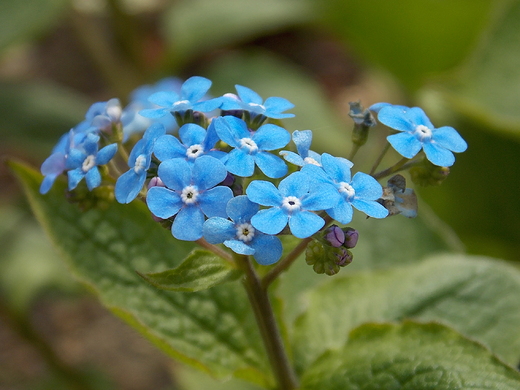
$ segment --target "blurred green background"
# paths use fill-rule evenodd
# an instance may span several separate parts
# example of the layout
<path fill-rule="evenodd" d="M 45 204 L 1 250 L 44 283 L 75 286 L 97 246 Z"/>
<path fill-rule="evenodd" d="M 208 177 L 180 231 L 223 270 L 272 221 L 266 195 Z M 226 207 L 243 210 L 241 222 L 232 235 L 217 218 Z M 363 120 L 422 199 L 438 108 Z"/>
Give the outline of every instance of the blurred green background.
<path fill-rule="evenodd" d="M 416 188 L 421 197 L 419 208 L 431 207 L 437 215 L 456 231 L 469 253 L 488 255 L 512 261 L 520 261 L 520 208 L 517 166 L 520 157 L 520 0 L 365 0 L 89 0 L 1 0 L 0 5 L 0 154 L 24 160 L 38 167 L 47 156 L 58 137 L 81 120 L 91 103 L 118 97 L 126 104 L 129 92 L 140 85 L 154 82 L 162 77 L 202 75 L 214 80 L 213 93 L 233 92 L 235 84 L 246 85 L 264 96 L 284 96 L 294 103 L 296 118 L 285 122 L 289 130 L 313 129 L 316 151 L 346 156 L 350 150 L 348 102 L 359 100 L 366 106 L 382 101 L 423 107 L 436 126 L 451 125 L 457 129 L 470 145 L 466 153 L 460 154 L 447 180 L 440 187 Z M 205 387 L 191 381 L 189 373 L 171 370 L 171 363 L 136 336 L 127 344 L 126 359 L 110 369 L 94 363 L 104 344 L 89 332 L 93 319 L 109 322 L 114 329 L 126 328 L 102 309 L 75 284 L 34 220 L 12 176 L 3 164 L 0 168 L 1 189 L 0 210 L 0 344 L 7 347 L 0 350 L 0 386 L 16 389 L 91 387 L 123 389 Z M 379 146 L 360 154 L 355 166 L 366 169 Z M 78 306 L 86 311 L 81 334 L 74 326 Z M 375 128 L 372 141 L 381 144 L 383 128 Z M 69 379 L 78 374 L 89 378 L 83 382 Z M 144 355 L 152 364 L 136 363 Z M 149 379 L 143 383 L 128 374 Z M 63 318 L 73 323 L 64 329 Z M 79 344 L 71 351 L 71 340 Z"/>

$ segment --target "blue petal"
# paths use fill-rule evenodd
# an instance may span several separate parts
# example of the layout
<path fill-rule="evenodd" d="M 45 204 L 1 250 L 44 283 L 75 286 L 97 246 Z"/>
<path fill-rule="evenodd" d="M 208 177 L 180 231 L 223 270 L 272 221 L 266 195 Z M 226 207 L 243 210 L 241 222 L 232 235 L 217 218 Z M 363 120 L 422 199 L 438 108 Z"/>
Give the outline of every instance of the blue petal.
<path fill-rule="evenodd" d="M 355 198 L 364 198 L 367 200 L 377 200 L 383 195 L 383 191 L 381 186 L 378 181 L 371 176 L 367 174 L 361 172 L 357 172 L 354 176 L 351 184 L 355 191 Z"/>
<path fill-rule="evenodd" d="M 101 183 L 101 176 L 97 167 L 96 166 L 92 168 L 85 174 L 85 180 L 88 188 L 91 192 L 94 188 L 98 188 Z"/>
<path fill-rule="evenodd" d="M 252 138 L 261 150 L 269 150 L 279 149 L 287 145 L 291 139 L 290 134 L 283 128 L 276 125 L 270 124 L 265 124 L 258 129 L 254 134 Z"/>
<path fill-rule="evenodd" d="M 252 176 L 254 172 L 255 162 L 254 158 L 240 149 L 233 149 L 228 155 L 225 165 L 228 171 L 233 174 L 243 177 L 248 177 Z"/>
<path fill-rule="evenodd" d="M 179 130 L 179 137 L 185 146 L 190 146 L 196 144 L 201 144 L 206 136 L 206 130 L 202 127 L 196 124 L 189 123 L 182 126 Z"/>
<path fill-rule="evenodd" d="M 228 187 L 221 186 L 217 186 L 200 194 L 197 202 L 202 210 L 206 216 L 211 217 L 227 217 L 226 208 L 228 202 L 233 196 L 232 190 Z"/>
<path fill-rule="evenodd" d="M 197 102 L 199 100 L 204 97 L 204 96 L 210 88 L 212 83 L 210 80 L 203 77 L 197 76 L 193 76 L 186 80 L 183 84 L 181 88 L 181 96 L 183 100 L 186 99 L 193 103 Z"/>
<path fill-rule="evenodd" d="M 388 142 L 393 146 L 395 150 L 403 156 L 409 159 L 413 158 L 421 149 L 423 145 L 413 134 L 406 132 L 400 133 L 391 135 L 387 137 Z"/>
<path fill-rule="evenodd" d="M 281 243 L 278 237 L 269 235 L 262 235 L 258 234 L 252 241 L 250 245 L 256 252 L 252 255 L 258 263 L 262 265 L 270 265 L 276 263 L 281 257 L 283 248 Z"/>
<path fill-rule="evenodd" d="M 76 188 L 79 183 L 83 178 L 85 174 L 81 168 L 77 168 L 73 170 L 70 170 L 67 172 L 68 176 L 68 190 L 70 191 Z"/>
<path fill-rule="evenodd" d="M 103 165 L 108 163 L 113 157 L 117 151 L 118 144 L 114 143 L 106 146 L 99 151 L 95 159 L 96 163 L 96 165 Z"/>
<path fill-rule="evenodd" d="M 350 203 L 344 199 L 341 199 L 337 205 L 333 208 L 326 211 L 329 216 L 338 222 L 342 224 L 347 224 L 351 222 L 353 215 L 353 211 L 352 207 Z"/>
<path fill-rule="evenodd" d="M 259 205 L 250 201 L 247 196 L 243 195 L 239 195 L 231 199 L 228 203 L 226 207 L 226 212 L 229 218 L 237 223 L 241 223 L 250 221 L 251 217 L 257 213 L 259 209 Z"/>
<path fill-rule="evenodd" d="M 282 204 L 283 199 L 278 189 L 271 182 L 258 180 L 253 180 L 249 185 L 246 190 L 246 194 L 251 201 L 258 204 L 266 206 L 278 206 Z"/>
<path fill-rule="evenodd" d="M 231 239 L 236 236 L 236 229 L 234 223 L 226 219 L 219 217 L 212 217 L 205 221 L 203 228 L 203 235 L 207 242 L 211 244 L 218 244 Z"/>
<path fill-rule="evenodd" d="M 291 216 L 289 220 L 289 224 L 291 231 L 293 235 L 299 238 L 305 238 L 310 236 L 320 230 L 324 226 L 325 222 L 322 218 L 315 214 L 309 211 L 302 211 Z"/>
<path fill-rule="evenodd" d="M 176 214 L 184 204 L 179 194 L 164 187 L 151 187 L 147 194 L 146 202 L 151 212 L 156 216 L 160 218 L 166 219 Z"/>
<path fill-rule="evenodd" d="M 344 159 L 338 159 L 331 155 L 327 153 L 323 153 L 322 158 L 322 165 L 324 170 L 333 181 L 337 183 L 344 182 L 350 182 L 351 177 L 350 166 L 346 163 Z"/>
<path fill-rule="evenodd" d="M 60 152 L 55 152 L 46 159 L 41 166 L 40 172 L 45 176 L 53 174 L 53 175 L 57 175 L 61 173 L 65 170 L 65 164 L 66 158 L 64 154 Z"/>
<path fill-rule="evenodd" d="M 308 156 L 308 152 L 310 148 L 312 140 L 312 135 L 313 135 L 311 130 L 303 130 L 301 131 L 295 130 L 292 134 L 293 141 L 297 148 L 297 150 L 301 157 L 304 158 Z"/>
<path fill-rule="evenodd" d="M 270 97 L 265 100 L 264 106 L 266 109 L 266 115 L 274 119 L 280 119 L 293 117 L 296 115 L 290 113 L 282 114 L 282 112 L 294 107 L 294 105 L 286 99 L 281 97 Z"/>
<path fill-rule="evenodd" d="M 190 241 L 194 241 L 202 238 L 203 234 L 204 215 L 198 207 L 194 206 L 182 208 L 176 216 L 173 223 L 171 230 L 174 237 L 180 240 Z"/>
<path fill-rule="evenodd" d="M 250 134 L 244 121 L 238 118 L 231 116 L 226 116 L 224 117 L 220 117 L 214 120 L 215 124 L 215 129 L 217 133 L 221 140 L 233 147 L 238 148 L 240 147 L 240 139 L 245 138 L 249 138 Z"/>
<path fill-rule="evenodd" d="M 186 158 L 186 148 L 180 142 L 177 138 L 171 135 L 163 135 L 157 139 L 153 147 L 153 151 L 156 157 L 161 161 L 165 161 L 169 159 L 176 158 Z"/>
<path fill-rule="evenodd" d="M 288 220 L 288 215 L 283 212 L 279 207 L 272 207 L 274 208 L 265 209 L 261 210 L 251 218 L 251 223 L 255 229 L 267 234 L 277 234 L 282 231 L 287 224 Z"/>
<path fill-rule="evenodd" d="M 198 187 L 199 191 L 203 191 L 207 189 L 211 188 L 220 183 L 227 177 L 227 170 L 222 162 L 214 157 L 203 155 L 195 160 L 193 167 L 193 183 Z"/>
<path fill-rule="evenodd" d="M 49 191 L 52 186 L 58 175 L 56 174 L 51 174 L 47 176 L 43 178 L 43 180 L 40 187 L 40 194 L 44 195 L 45 194 Z"/>
<path fill-rule="evenodd" d="M 138 114 L 142 116 L 143 117 L 153 119 L 158 119 L 163 117 L 169 114 L 169 110 L 164 108 L 159 108 L 155 109 L 146 109 L 140 110 Z"/>
<path fill-rule="evenodd" d="M 288 162 L 298 166 L 302 166 L 304 165 L 304 161 L 300 155 L 290 151 L 283 150 L 278 153 Z"/>
<path fill-rule="evenodd" d="M 172 91 L 160 91 L 155 93 L 148 97 L 148 101 L 161 107 L 171 108 L 175 102 L 181 100 L 178 94 Z M 158 111 L 156 110 L 143 110 L 138 113 L 143 116 L 148 117 L 148 116 L 143 114 L 144 111 Z M 164 115 L 168 110 L 164 110 Z"/>
<path fill-rule="evenodd" d="M 286 175 L 288 169 L 284 161 L 276 156 L 266 152 L 259 152 L 255 157 L 255 161 L 259 168 L 267 177 L 274 178 L 280 178 Z"/>
<path fill-rule="evenodd" d="M 306 210 L 314 210 L 312 211 L 326 210 L 335 207 L 341 199 L 341 196 L 338 191 L 333 185 L 327 184 L 317 184 L 319 185 L 312 186 L 311 190 L 307 196 L 303 197 L 302 202 L 302 208 Z"/>
<path fill-rule="evenodd" d="M 184 160 L 175 158 L 177 159 L 170 159 L 162 162 L 159 166 L 158 170 L 158 174 L 160 178 L 167 187 L 173 189 L 177 191 L 181 191 L 187 186 L 191 184 L 191 168 L 189 164 Z"/>
<path fill-rule="evenodd" d="M 225 246 L 231 249 L 236 253 L 246 255 L 253 255 L 255 252 L 255 250 L 247 244 L 240 240 L 228 240 L 224 242 Z"/>
<path fill-rule="evenodd" d="M 260 105 L 264 102 L 260 95 L 256 93 L 256 92 L 246 87 L 239 85 L 235 85 L 235 87 L 239 96 L 241 101 L 247 104 L 253 103 L 256 104 Z"/>
<path fill-rule="evenodd" d="M 428 160 L 433 164 L 438 166 L 447 167 L 451 166 L 455 163 L 455 158 L 452 152 L 434 143 L 424 143 L 424 151 Z"/>
<path fill-rule="evenodd" d="M 422 109 L 418 107 L 413 107 L 406 111 L 405 115 L 414 126 L 414 128 L 418 125 L 423 125 L 433 130 L 434 128 L 433 124 L 431 122 Z"/>
<path fill-rule="evenodd" d="M 465 141 L 454 128 L 446 126 L 434 130 L 433 135 L 433 140 L 441 146 L 452 151 L 457 153 L 464 152 L 467 148 L 467 144 Z"/>
<path fill-rule="evenodd" d="M 369 216 L 375 218 L 385 218 L 388 214 L 388 210 L 384 206 L 379 203 L 375 201 L 368 201 L 361 199 L 354 199 L 351 204 L 358 210 L 363 212 Z"/>
<path fill-rule="evenodd" d="M 393 106 L 385 106 L 380 109 L 378 116 L 379 121 L 389 127 L 399 131 L 414 131 L 415 127 L 406 116 L 402 108 L 398 106 Z"/>
<path fill-rule="evenodd" d="M 203 101 L 193 104 L 193 110 L 196 111 L 204 112 L 205 113 L 210 112 L 218 108 L 222 105 L 222 99 L 220 98 L 216 98 L 212 99 Z"/>
<path fill-rule="evenodd" d="M 139 193 L 143 187 L 146 177 L 145 170 L 140 175 L 136 174 L 134 169 L 130 169 L 130 170 L 122 174 L 118 179 L 116 183 L 114 191 L 116 199 L 119 203 L 125 204 L 129 203 L 136 198 Z"/>
<path fill-rule="evenodd" d="M 297 198 L 301 198 L 308 193 L 310 185 L 308 176 L 300 172 L 295 172 L 290 175 L 281 181 L 278 187 L 280 193 L 283 197 L 292 196 L 296 196 Z"/>

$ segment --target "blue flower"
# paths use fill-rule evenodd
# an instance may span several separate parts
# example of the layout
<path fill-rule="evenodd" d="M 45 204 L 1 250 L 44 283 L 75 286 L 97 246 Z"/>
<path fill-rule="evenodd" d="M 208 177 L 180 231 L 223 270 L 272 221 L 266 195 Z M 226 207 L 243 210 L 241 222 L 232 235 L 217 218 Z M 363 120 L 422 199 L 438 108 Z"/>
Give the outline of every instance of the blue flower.
<path fill-rule="evenodd" d="M 306 238 L 320 230 L 324 225 L 324 219 L 312 212 L 329 209 L 336 205 L 340 197 L 335 188 L 329 184 L 312 183 L 308 176 L 299 172 L 294 172 L 280 182 L 278 189 L 270 182 L 257 180 L 250 183 L 246 191 L 248 197 L 252 202 L 271 207 L 260 211 L 250 219 L 253 227 L 267 234 L 279 234 L 288 223 L 292 234 L 299 238 Z"/>
<path fill-rule="evenodd" d="M 238 109 L 245 110 L 257 115 L 262 115 L 269 118 L 277 119 L 281 119 L 294 117 L 294 114 L 282 113 L 284 111 L 292 108 L 295 106 L 285 98 L 277 97 L 270 97 L 263 101 L 262 97 L 252 90 L 246 87 L 239 85 L 235 85 L 239 98 L 240 99 L 233 98 L 228 96 L 223 98 L 224 103 L 221 108 L 223 110 L 236 110 Z"/>
<path fill-rule="evenodd" d="M 301 172 L 310 176 L 314 181 L 322 183 L 330 183 L 336 188 L 336 192 L 340 197 L 340 201 L 333 207 L 326 210 L 327 214 L 341 224 L 347 224 L 351 222 L 353 214 L 352 206 L 372 217 L 377 218 L 385 218 L 388 214 L 388 210 L 376 201 L 382 196 L 383 192 L 381 185 L 371 176 L 361 172 L 356 173 L 351 180 L 350 166 L 342 159 L 331 156 L 325 152 L 322 156 L 322 168 L 308 163 L 302 168 Z"/>
<path fill-rule="evenodd" d="M 287 161 L 293 164 L 301 167 L 302 166 L 309 163 L 317 165 L 321 165 L 321 156 L 317 153 L 309 149 L 311 145 L 312 139 L 312 130 L 305 130 L 301 131 L 295 130 L 292 134 L 292 139 L 297 148 L 298 154 L 293 152 L 284 150 L 278 153 Z"/>
<path fill-rule="evenodd" d="M 205 96 L 212 84 L 210 80 L 202 77 L 195 76 L 188 79 L 183 83 L 179 94 L 174 91 L 163 91 L 157 92 L 151 95 L 148 100 L 152 103 L 165 108 L 149 109 L 144 109 L 138 113 L 145 117 L 154 119 L 163 117 L 169 113 L 182 112 L 189 110 L 204 112 L 209 112 L 219 107 L 222 103 L 220 98 L 213 99 L 202 101 L 198 101 Z"/>
<path fill-rule="evenodd" d="M 218 137 L 215 132 L 212 121 L 207 131 L 202 127 L 196 124 L 190 123 L 183 125 L 179 130 L 180 141 L 175 137 L 171 135 L 165 135 L 160 137 L 156 142 L 154 148 L 154 153 L 157 158 L 162 161 L 174 158 L 181 158 L 185 159 L 189 162 L 194 162 L 195 159 L 203 155 L 209 155 L 216 158 L 222 159 L 226 156 L 226 152 L 212 150 L 218 140 Z"/>
<path fill-rule="evenodd" d="M 269 265 L 278 261 L 282 254 L 282 245 L 278 237 L 264 234 L 256 230 L 251 224 L 250 220 L 259 210 L 258 204 L 251 202 L 246 196 L 242 195 L 231 199 L 228 203 L 226 209 L 227 214 L 231 221 L 220 217 L 213 217 L 208 219 L 204 224 L 203 229 L 204 237 L 209 243 L 214 244 L 222 243 L 236 253 L 246 255 L 253 255 L 257 262 L 262 265 Z"/>
<path fill-rule="evenodd" d="M 170 77 L 161 80 L 155 84 L 151 85 L 144 85 L 137 88 L 130 94 L 130 102 L 123 111 L 122 118 L 124 135 L 126 140 L 131 134 L 143 132 L 153 123 L 161 123 L 165 128 L 167 133 L 173 132 L 178 127 L 175 118 L 171 115 L 166 115 L 157 119 L 146 118 L 139 114 L 140 110 L 147 109 L 160 108 L 147 100 L 154 93 L 162 91 L 172 91 L 179 93 L 183 82 L 179 78 Z"/>
<path fill-rule="evenodd" d="M 447 126 L 441 127 L 436 129 L 431 122 L 422 109 L 418 107 L 408 108 L 401 106 L 384 105 L 379 109 L 378 118 L 381 123 L 400 132 L 387 137 L 388 142 L 393 146 L 396 151 L 406 158 L 411 159 L 423 148 L 428 160 L 434 165 L 447 167 L 453 165 L 455 158 L 452 152 L 464 152 L 467 148 L 467 144 L 454 128 Z"/>
<path fill-rule="evenodd" d="M 161 162 L 158 172 L 160 178 L 166 187 L 155 186 L 149 189 L 146 201 L 151 212 L 157 217 L 165 219 L 175 216 L 171 230 L 174 237 L 181 240 L 192 241 L 200 239 L 203 234 L 203 224 L 206 217 L 226 217 L 226 204 L 233 196 L 231 188 L 221 186 L 215 186 L 226 178 L 227 172 L 223 163 L 211 156 L 201 156 L 192 165 L 182 159 L 172 159 Z"/>
<path fill-rule="evenodd" d="M 155 140 L 166 132 L 163 124 L 157 123 L 150 126 L 145 132 L 142 139 L 137 142 L 131 152 L 129 157 L 128 164 L 131 169 L 121 175 L 118 179 L 115 186 L 115 196 L 117 201 L 124 204 L 129 203 L 136 198 L 143 187 L 147 175 L 146 175 L 151 163 L 151 158 Z"/>
<path fill-rule="evenodd" d="M 265 175 L 271 178 L 279 178 L 283 176 L 287 173 L 287 167 L 283 160 L 267 151 L 278 149 L 284 147 L 290 140 L 290 135 L 286 130 L 278 126 L 271 124 L 262 125 L 258 130 L 251 134 L 248 129 L 246 123 L 242 120 L 232 116 L 226 116 L 214 119 L 216 134 L 225 142 L 234 148 L 227 156 L 226 167 L 230 173 L 244 177 L 248 177 L 254 174 L 255 163 Z"/>
<path fill-rule="evenodd" d="M 112 144 L 105 147 L 98 151 L 98 144 L 100 137 L 93 133 L 89 133 L 82 144 L 70 150 L 66 163 L 66 170 L 68 168 L 69 190 L 75 189 L 81 180 L 85 178 L 89 191 L 101 185 L 101 176 L 97 167 L 99 165 L 106 165 L 113 157 L 117 150 L 117 144 Z"/>

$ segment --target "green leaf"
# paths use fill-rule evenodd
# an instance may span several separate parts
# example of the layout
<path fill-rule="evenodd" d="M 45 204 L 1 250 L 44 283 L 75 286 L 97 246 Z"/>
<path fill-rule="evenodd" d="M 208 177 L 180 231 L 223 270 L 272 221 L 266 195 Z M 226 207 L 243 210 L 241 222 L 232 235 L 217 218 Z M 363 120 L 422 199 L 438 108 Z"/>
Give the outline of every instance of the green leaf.
<path fill-rule="evenodd" d="M 84 213 L 65 199 L 65 182 L 57 181 L 48 195 L 40 196 L 38 189 L 42 178 L 40 174 L 19 163 L 9 162 L 10 166 L 22 183 L 36 216 L 66 260 L 75 276 L 97 294 L 104 304 L 171 356 L 216 377 L 223 378 L 232 375 L 263 385 L 271 383 L 270 372 L 256 323 L 243 287 L 237 281 L 198 292 L 184 293 L 159 290 L 144 282 L 134 271 L 154 272 L 178 266 L 194 244 L 175 240 L 169 231 L 153 221 L 145 205 L 137 200 L 128 205 L 112 203 L 105 209 L 92 209 Z"/>
<path fill-rule="evenodd" d="M 481 342 L 508 363 L 516 365 L 520 359 L 520 300 L 520 271 L 499 261 L 460 255 L 443 255 L 429 258 L 423 262 L 395 269 L 375 272 L 362 272 L 332 279 L 309 294 L 306 312 L 298 319 L 293 342 L 296 359 L 301 372 L 324 351 L 344 344 L 349 330 L 363 323 L 371 321 L 392 321 L 411 318 L 427 321 L 439 321 L 452 326 L 463 334 Z"/>
<path fill-rule="evenodd" d="M 157 288 L 165 290 L 190 292 L 208 289 L 224 283 L 238 279 L 243 274 L 232 263 L 219 257 L 208 251 L 202 250 L 194 250 L 179 266 L 173 269 L 155 273 L 139 274 L 148 282 Z"/>
<path fill-rule="evenodd" d="M 380 324 L 367 324 L 352 331 L 347 342 L 341 350 L 328 352 L 309 368 L 302 377 L 301 390 L 338 390 L 353 389 L 374 390 L 378 389 L 393 390 L 448 390 L 461 389 L 512 390 L 520 388 L 520 374 L 514 369 L 504 364 L 481 345 L 465 338 L 451 329 L 436 323 L 421 324 L 408 321 L 400 325 Z"/>
<path fill-rule="evenodd" d="M 477 2 L 470 0 L 446 1 L 425 0 L 421 1 L 411 0 L 400 0 L 398 8 L 393 2 L 385 0 L 373 0 L 369 2 L 337 0 L 321 1 L 324 16 L 323 25 L 337 34 L 349 48 L 353 48 L 361 56 L 370 61 L 391 71 L 405 85 L 412 88 L 418 87 L 433 73 L 445 71 L 460 63 L 472 50 L 484 27 L 488 24 L 497 2 L 492 0 L 484 0 Z"/>
<path fill-rule="evenodd" d="M 2 0 L 0 3 L 0 52 L 10 45 L 31 38 L 44 31 L 55 23 L 67 4 L 69 0 L 27 0 L 23 1 L 13 0 Z"/>
<path fill-rule="evenodd" d="M 473 55 L 471 60 L 465 68 L 458 72 L 451 82 L 437 87 L 447 106 L 489 127 L 520 137 L 520 73 L 520 57 L 518 53 L 518 43 L 520 39 L 520 26 L 518 22 L 520 15 L 520 1 L 514 0 L 505 11 L 495 24 L 493 30 L 480 49 Z"/>
<path fill-rule="evenodd" d="M 299 0 L 263 0 L 260 6 L 256 0 L 218 0 L 185 0 L 176 2 L 165 15 L 164 21 L 166 40 L 170 42 L 171 52 L 177 61 L 188 61 L 192 56 L 203 54 L 206 50 L 247 41 L 298 23 L 306 22 L 312 17 L 311 8 L 307 1 Z"/>

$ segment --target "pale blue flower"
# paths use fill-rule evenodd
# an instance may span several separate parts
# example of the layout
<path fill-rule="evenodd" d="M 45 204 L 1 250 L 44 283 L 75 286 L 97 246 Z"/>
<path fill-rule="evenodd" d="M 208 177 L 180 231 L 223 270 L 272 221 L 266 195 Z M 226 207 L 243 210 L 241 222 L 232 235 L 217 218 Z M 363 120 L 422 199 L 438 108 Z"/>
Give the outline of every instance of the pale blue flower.
<path fill-rule="evenodd" d="M 146 201 L 151 212 L 157 217 L 167 219 L 175 216 L 171 230 L 174 237 L 181 240 L 192 241 L 200 239 L 203 234 L 203 225 L 206 217 L 217 217 L 227 218 L 226 209 L 227 202 L 233 197 L 232 190 L 228 187 L 216 186 L 226 178 L 227 170 L 222 162 L 210 156 L 200 156 L 192 165 L 183 159 L 170 159 L 161 163 L 158 170 L 158 175 L 166 187 L 155 186 L 149 189 Z"/>
<path fill-rule="evenodd" d="M 350 166 L 344 162 L 344 159 L 337 158 L 325 152 L 322 156 L 322 168 L 308 163 L 302 168 L 301 172 L 308 175 L 314 181 L 324 183 L 328 183 L 334 186 L 338 195 L 340 195 L 340 199 L 335 206 L 325 210 L 327 214 L 335 220 L 342 224 L 347 224 L 351 222 L 353 214 L 352 206 L 361 211 L 374 218 L 385 218 L 388 214 L 388 210 L 376 201 L 383 195 L 383 190 L 380 184 L 371 176 L 361 172 L 356 173 L 352 179 L 351 177 Z"/>
<path fill-rule="evenodd" d="M 324 225 L 324 219 L 311 211 L 319 211 L 329 209 L 335 206 L 340 198 L 338 192 L 332 185 L 324 183 L 312 183 L 308 175 L 296 171 L 281 181 L 277 189 L 271 182 L 257 180 L 250 183 L 246 190 L 246 194 L 251 201 L 269 207 L 258 212 L 251 220 L 253 227 L 267 234 L 278 234 L 289 224 L 291 233 L 298 238 L 306 238 L 320 230 Z"/>
<path fill-rule="evenodd" d="M 231 199 L 227 204 L 226 211 L 229 219 L 218 217 L 209 218 L 204 224 L 203 229 L 204 237 L 209 243 L 214 244 L 222 243 L 236 253 L 246 255 L 252 255 L 259 264 L 264 265 L 269 265 L 278 261 L 282 254 L 282 245 L 278 237 L 270 235 L 266 235 L 255 229 L 251 224 L 250 220 L 259 211 L 259 205 L 250 201 L 244 194 Z"/>
<path fill-rule="evenodd" d="M 232 116 L 226 116 L 217 118 L 213 120 L 216 132 L 222 141 L 235 148 L 228 153 L 225 165 L 229 172 L 235 175 L 246 177 L 252 176 L 256 165 L 265 175 L 271 178 L 279 178 L 285 175 L 288 169 L 283 160 L 276 156 L 267 152 L 284 147 L 290 140 L 290 135 L 286 130 L 273 124 L 266 124 L 262 126 L 255 132 L 250 132 L 247 127 L 246 123 L 242 120 Z"/>
<path fill-rule="evenodd" d="M 124 204 L 129 203 L 137 197 L 144 185 L 149 167 L 150 167 L 152 154 L 156 139 L 165 133 L 165 129 L 162 124 L 157 123 L 150 126 L 145 132 L 142 139 L 137 142 L 131 152 L 128 161 L 129 170 L 121 175 L 116 182 L 114 193 L 117 201 Z"/>

